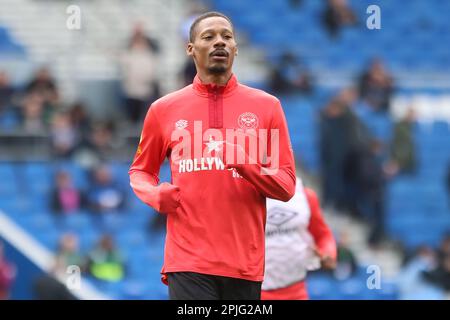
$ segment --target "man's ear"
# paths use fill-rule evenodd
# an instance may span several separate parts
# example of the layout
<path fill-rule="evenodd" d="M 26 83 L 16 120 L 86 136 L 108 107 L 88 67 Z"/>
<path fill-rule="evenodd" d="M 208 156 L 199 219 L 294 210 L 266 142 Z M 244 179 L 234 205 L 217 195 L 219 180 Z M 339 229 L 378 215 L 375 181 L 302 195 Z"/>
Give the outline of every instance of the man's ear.
<path fill-rule="evenodd" d="M 186 53 L 187 55 L 192 57 L 193 56 L 193 52 L 194 46 L 193 48 L 193 43 L 189 42 L 187 45 L 186 49 Z"/>
<path fill-rule="evenodd" d="M 236 47 L 235 56 L 239 55 L 238 54 L 238 47 Z"/>

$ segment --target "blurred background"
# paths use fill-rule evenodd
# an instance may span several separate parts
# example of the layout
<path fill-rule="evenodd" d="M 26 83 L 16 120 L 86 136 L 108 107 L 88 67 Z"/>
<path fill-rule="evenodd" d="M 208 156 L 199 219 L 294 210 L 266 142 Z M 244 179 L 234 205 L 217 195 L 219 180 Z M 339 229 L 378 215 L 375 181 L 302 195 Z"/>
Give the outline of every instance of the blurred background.
<path fill-rule="evenodd" d="M 191 82 L 196 70 L 184 51 L 190 24 L 197 15 L 210 10 L 221 11 L 230 17 L 235 26 L 241 53 L 235 61 L 235 72 L 241 82 L 267 91 L 280 98 L 287 118 L 299 173 L 307 183 L 320 193 L 325 216 L 334 231 L 339 245 L 339 265 L 333 273 L 316 272 L 309 275 L 309 291 L 312 299 L 450 299 L 450 36 L 450 1 L 446 0 L 261 0 L 214 0 L 208 1 L 158 0 L 99 0 L 91 1 L 39 0 L 0 0 L 0 299 L 78 298 L 83 299 L 168 299 L 167 288 L 160 280 L 165 232 L 164 218 L 138 200 L 131 190 L 127 172 L 137 145 L 144 115 L 152 101 Z M 372 14 L 366 11 L 370 5 L 379 5 L 382 28 L 370 30 L 366 23 Z M 77 271 L 82 273 L 81 288 L 70 291 L 62 284 L 68 281 L 76 286 Z M 375 270 L 381 275 L 375 289 L 366 283 Z M 166 163 L 161 170 L 161 181 L 170 181 L 170 171 Z M 80 269 L 67 271 L 69 265 L 78 265 Z M 79 12 L 79 29 L 73 17 Z"/>

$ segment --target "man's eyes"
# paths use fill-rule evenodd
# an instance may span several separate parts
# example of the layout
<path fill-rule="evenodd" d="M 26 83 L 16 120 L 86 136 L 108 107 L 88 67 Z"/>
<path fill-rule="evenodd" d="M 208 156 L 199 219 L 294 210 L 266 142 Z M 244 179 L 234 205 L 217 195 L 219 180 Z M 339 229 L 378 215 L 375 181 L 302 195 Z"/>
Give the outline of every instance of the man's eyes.
<path fill-rule="evenodd" d="M 212 35 L 209 35 L 201 37 L 205 40 L 209 40 L 213 39 L 213 36 Z M 232 39 L 232 36 L 230 35 L 225 35 L 222 37 L 228 40 Z"/>

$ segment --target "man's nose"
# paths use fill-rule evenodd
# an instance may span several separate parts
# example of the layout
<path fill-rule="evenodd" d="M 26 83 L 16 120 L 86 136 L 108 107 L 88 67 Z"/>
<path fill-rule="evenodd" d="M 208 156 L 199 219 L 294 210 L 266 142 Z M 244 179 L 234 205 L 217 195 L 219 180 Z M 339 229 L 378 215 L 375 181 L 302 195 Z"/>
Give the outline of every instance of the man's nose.
<path fill-rule="evenodd" d="M 223 38 L 222 36 L 218 36 L 214 44 L 214 47 L 223 47 L 227 44 L 226 43 Z"/>

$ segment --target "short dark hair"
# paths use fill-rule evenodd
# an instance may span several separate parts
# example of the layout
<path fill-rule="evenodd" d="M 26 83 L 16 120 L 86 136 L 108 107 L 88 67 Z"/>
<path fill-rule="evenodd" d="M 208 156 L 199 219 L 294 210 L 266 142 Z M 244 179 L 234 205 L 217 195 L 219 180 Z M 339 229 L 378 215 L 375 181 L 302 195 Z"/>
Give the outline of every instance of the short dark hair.
<path fill-rule="evenodd" d="M 230 24 L 233 30 L 234 28 L 234 27 L 230 18 L 223 14 L 219 12 L 213 11 L 209 12 L 207 12 L 197 17 L 192 24 L 190 28 L 189 37 L 189 41 L 193 43 L 195 29 L 199 23 L 203 20 L 207 18 L 214 17 L 220 17 L 226 19 Z"/>

